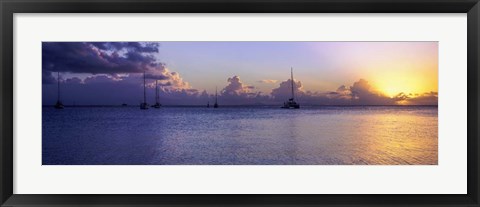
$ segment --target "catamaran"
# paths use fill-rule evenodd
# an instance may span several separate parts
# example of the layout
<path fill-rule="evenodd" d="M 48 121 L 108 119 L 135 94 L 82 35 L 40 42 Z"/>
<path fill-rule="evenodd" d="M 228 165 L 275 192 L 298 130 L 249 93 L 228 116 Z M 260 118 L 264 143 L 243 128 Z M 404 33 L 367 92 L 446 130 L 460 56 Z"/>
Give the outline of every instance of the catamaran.
<path fill-rule="evenodd" d="M 143 103 L 140 104 L 140 109 L 144 110 L 148 109 L 148 104 L 146 102 L 146 89 L 145 70 L 143 74 L 144 84 L 144 98 Z"/>
<path fill-rule="evenodd" d="M 218 108 L 219 106 L 218 105 L 218 101 L 216 100 L 218 100 L 217 96 L 218 98 L 217 93 L 217 88 L 216 86 L 215 100 L 215 104 L 214 102 L 213 108 Z"/>
<path fill-rule="evenodd" d="M 64 106 L 60 100 L 60 83 L 59 72 L 57 72 L 57 101 L 54 107 L 57 109 L 63 109 L 64 107 Z"/>
<path fill-rule="evenodd" d="M 299 109 L 300 107 L 300 106 L 294 99 L 294 85 L 293 72 L 293 68 L 291 68 L 291 98 L 286 102 L 284 102 L 283 106 L 280 108 L 291 109 Z"/>
<path fill-rule="evenodd" d="M 155 80 L 155 84 L 156 88 L 155 98 L 156 102 L 152 107 L 156 108 L 160 108 L 161 106 L 161 104 L 159 102 L 159 96 L 158 85 L 157 80 Z"/>

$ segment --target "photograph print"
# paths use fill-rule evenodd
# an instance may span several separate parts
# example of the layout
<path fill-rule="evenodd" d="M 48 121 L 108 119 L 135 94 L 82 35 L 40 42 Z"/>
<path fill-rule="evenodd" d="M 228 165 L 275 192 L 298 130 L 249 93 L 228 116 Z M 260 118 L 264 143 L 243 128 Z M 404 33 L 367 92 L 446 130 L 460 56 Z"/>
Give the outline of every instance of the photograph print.
<path fill-rule="evenodd" d="M 438 165 L 438 42 L 320 42 L 210 41 L 168 42 L 42 42 L 42 165 Z"/>

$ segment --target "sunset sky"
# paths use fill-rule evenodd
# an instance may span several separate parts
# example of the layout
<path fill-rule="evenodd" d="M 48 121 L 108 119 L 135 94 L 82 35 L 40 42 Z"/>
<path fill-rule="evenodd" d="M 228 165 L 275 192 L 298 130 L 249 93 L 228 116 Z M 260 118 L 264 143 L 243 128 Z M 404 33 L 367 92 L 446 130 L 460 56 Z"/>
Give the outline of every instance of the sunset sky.
<path fill-rule="evenodd" d="M 289 95 L 290 68 L 293 67 L 298 102 L 309 105 L 437 105 L 438 79 L 438 42 L 432 42 L 92 42 L 43 42 L 42 47 L 42 73 L 43 105 L 50 105 L 56 103 L 57 71 L 61 74 L 61 99 L 66 105 L 74 104 L 138 104 L 143 98 L 143 71 L 147 72 L 148 94 L 147 102 L 154 102 L 154 80 L 160 80 L 160 99 L 163 104 L 200 105 L 211 100 L 217 86 L 219 93 L 219 101 L 227 105 L 250 104 L 276 104 L 285 101 Z"/>

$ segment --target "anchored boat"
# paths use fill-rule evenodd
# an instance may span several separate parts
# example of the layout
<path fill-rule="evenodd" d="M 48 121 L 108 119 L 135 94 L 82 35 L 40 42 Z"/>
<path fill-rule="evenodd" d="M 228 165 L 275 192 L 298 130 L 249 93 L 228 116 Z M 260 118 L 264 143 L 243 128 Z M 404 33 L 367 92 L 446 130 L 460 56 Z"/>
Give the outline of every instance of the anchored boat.
<path fill-rule="evenodd" d="M 57 72 L 57 101 L 55 105 L 53 106 L 57 109 L 63 109 L 64 107 L 64 106 L 60 100 L 60 83 L 59 72 Z"/>
<path fill-rule="evenodd" d="M 161 104 L 159 102 L 159 94 L 157 80 L 155 80 L 156 91 L 155 96 L 156 103 L 151 107 L 156 108 L 160 108 L 161 106 Z"/>
<path fill-rule="evenodd" d="M 289 109 L 299 109 L 300 107 L 300 105 L 295 101 L 294 94 L 294 85 L 293 72 L 293 68 L 291 68 L 291 98 L 286 102 L 284 102 L 283 106 L 280 108 Z"/>
<path fill-rule="evenodd" d="M 140 104 L 140 109 L 144 110 L 148 109 L 148 104 L 146 102 L 146 89 L 145 70 L 143 74 L 144 84 L 144 98 L 143 103 Z"/>
<path fill-rule="evenodd" d="M 217 98 L 218 100 L 217 95 L 217 88 L 216 86 L 215 100 L 215 104 L 214 102 L 213 108 L 218 108 L 219 106 L 218 105 Z"/>

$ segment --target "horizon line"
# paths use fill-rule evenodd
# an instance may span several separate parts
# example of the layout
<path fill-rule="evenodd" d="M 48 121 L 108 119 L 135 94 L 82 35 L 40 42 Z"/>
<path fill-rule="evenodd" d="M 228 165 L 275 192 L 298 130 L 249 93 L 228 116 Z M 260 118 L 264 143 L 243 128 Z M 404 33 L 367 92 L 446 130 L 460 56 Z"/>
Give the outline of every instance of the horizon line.
<path fill-rule="evenodd" d="M 311 107 L 324 106 L 329 107 L 327 106 L 334 107 L 383 107 L 387 106 L 392 107 L 410 107 L 414 106 L 419 107 L 419 106 L 430 107 L 438 107 L 438 105 L 370 105 L 366 104 L 368 105 L 303 105 L 303 107 Z M 118 105 L 106 104 L 89 104 L 87 105 L 63 105 L 66 107 L 138 107 L 138 105 L 136 104 L 128 104 L 124 106 L 122 104 Z M 226 104 L 228 105 L 221 105 L 219 106 L 226 107 L 280 107 L 280 105 L 257 105 L 253 104 L 237 105 L 232 105 Z M 202 107 L 207 108 L 206 105 L 178 105 L 172 104 L 174 105 L 163 105 L 160 107 Z M 54 105 L 42 105 L 42 107 L 52 107 L 56 105 Z"/>

